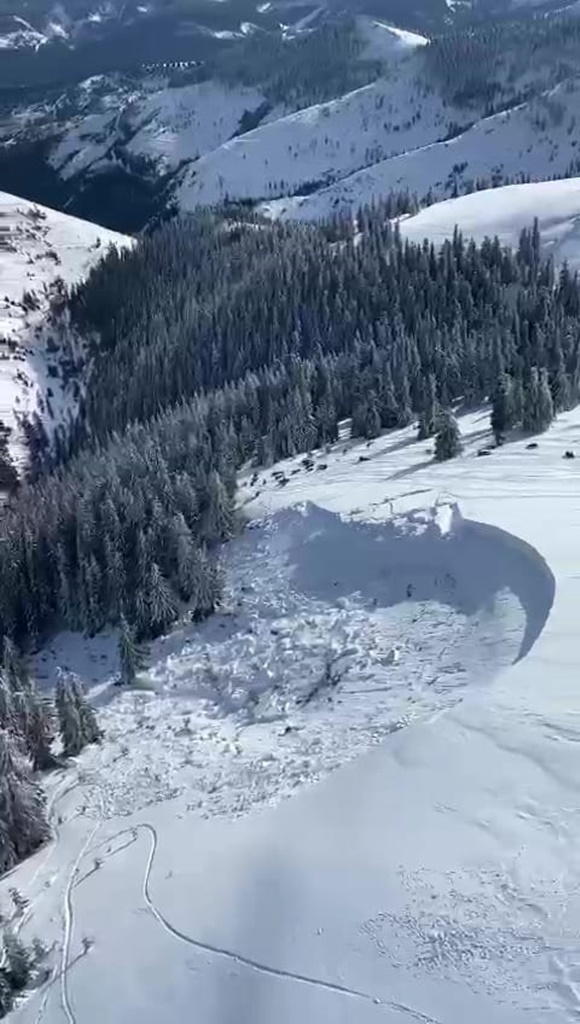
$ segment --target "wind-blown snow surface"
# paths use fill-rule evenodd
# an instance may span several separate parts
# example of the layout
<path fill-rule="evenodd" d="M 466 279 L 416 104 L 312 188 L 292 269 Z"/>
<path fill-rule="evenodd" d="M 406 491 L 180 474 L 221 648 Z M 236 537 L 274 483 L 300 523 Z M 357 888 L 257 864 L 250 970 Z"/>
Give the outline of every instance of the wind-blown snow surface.
<path fill-rule="evenodd" d="M 517 248 L 521 231 L 531 226 L 536 217 L 539 223 L 544 254 L 553 258 L 556 264 L 567 262 L 572 271 L 580 269 L 580 178 L 514 185 L 475 193 L 439 203 L 424 209 L 414 216 L 399 220 L 402 236 L 418 244 L 426 238 L 438 244 L 451 237 L 457 225 L 465 236 L 481 243 L 485 237 L 498 237 L 501 243 L 512 248 Z"/>
<path fill-rule="evenodd" d="M 51 299 L 55 298 L 55 283 L 59 277 L 67 285 L 83 279 L 111 245 L 124 246 L 132 243 L 129 238 L 87 222 L 48 209 L 4 193 L 0 193 L 0 419 L 14 431 L 10 447 L 17 461 L 21 462 L 23 451 L 18 422 L 21 415 L 39 412 L 48 429 L 64 418 L 74 402 L 74 389 L 80 382 L 74 367 L 79 367 L 83 356 L 83 347 L 61 316 L 49 315 Z M 24 292 L 29 292 L 33 300 L 27 305 L 22 303 Z"/>
<path fill-rule="evenodd" d="M 580 451 L 580 411 L 563 415 L 533 450 L 522 439 L 479 459 L 475 452 L 489 439 L 487 411 L 462 418 L 466 454 L 448 464 L 434 465 L 428 442 L 415 443 L 412 429 L 388 435 L 368 446 L 342 442 L 316 458 L 312 473 L 296 458 L 281 466 L 286 485 L 269 471 L 243 483 L 241 496 L 254 527 L 229 549 L 230 608 L 199 630 L 189 627 L 157 643 L 150 675 L 160 692 L 118 694 L 107 687 L 112 667 L 107 636 L 84 647 L 64 636 L 43 654 L 39 666 L 49 678 L 57 660 L 76 667 L 90 655 L 107 741 L 50 784 L 54 843 L 15 871 L 1 888 L 16 884 L 33 900 L 21 923 L 23 935 L 40 934 L 52 947 L 53 982 L 23 1002 L 13 1019 L 24 1022 L 152 1022 L 190 1019 L 226 1024 L 306 1021 L 544 1024 L 578 1019 L 579 918 L 578 722 L 579 460 L 563 459 L 565 449 Z M 340 657 L 323 678 L 327 652 Z"/>

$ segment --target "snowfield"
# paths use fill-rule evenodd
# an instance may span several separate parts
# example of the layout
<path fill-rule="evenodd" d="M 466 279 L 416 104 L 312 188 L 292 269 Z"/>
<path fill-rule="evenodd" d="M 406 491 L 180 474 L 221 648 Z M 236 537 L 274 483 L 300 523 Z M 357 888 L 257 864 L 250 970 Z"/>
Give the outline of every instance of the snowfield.
<path fill-rule="evenodd" d="M 430 192 L 435 199 L 445 199 L 474 186 L 478 179 L 499 181 L 525 174 L 535 181 L 565 174 L 578 155 L 575 122 L 580 99 L 578 86 L 556 87 L 533 100 L 476 122 L 451 139 L 434 138 L 385 154 L 385 158 L 345 176 L 310 195 L 283 197 L 262 205 L 263 212 L 271 216 L 282 216 L 288 219 L 324 219 L 338 212 L 357 209 L 395 191 L 408 191 L 423 200 Z M 425 126 L 423 115 L 419 124 Z M 446 123 L 455 118 L 448 116 Z"/>
<path fill-rule="evenodd" d="M 557 266 L 567 262 L 571 270 L 580 270 L 580 178 L 514 185 L 476 193 L 439 203 L 421 210 L 417 215 L 401 219 L 399 223 L 402 236 L 419 244 L 425 237 L 436 244 L 452 237 L 457 225 L 466 238 L 472 238 L 479 244 L 487 237 L 498 237 L 503 245 L 517 249 L 520 233 L 538 218 L 543 254 L 553 259 Z"/>
<path fill-rule="evenodd" d="M 165 88 L 162 81 L 152 81 L 145 90 L 113 88 L 92 100 L 93 110 L 75 118 L 52 151 L 50 162 L 65 179 L 113 160 L 112 151 L 115 147 L 124 146 L 129 157 L 142 157 L 152 161 L 158 170 L 163 173 L 178 168 L 182 161 L 191 161 L 216 148 L 236 134 L 244 116 L 267 110 L 264 98 L 258 90 L 244 87 L 232 88 L 215 81 L 208 81 L 179 88 Z"/>
<path fill-rule="evenodd" d="M 75 381 L 79 387 L 79 374 L 65 372 L 65 366 L 79 368 L 83 358 L 83 344 L 72 332 L 62 317 L 50 314 L 51 301 L 57 297 L 57 278 L 68 285 L 81 280 L 102 257 L 110 245 L 123 246 L 131 244 L 131 239 L 111 231 L 4 193 L 0 193 L 0 419 L 13 430 L 10 446 L 14 458 L 20 465 L 25 455 L 19 423 L 20 416 L 38 412 L 48 430 L 66 417 L 75 404 Z M 31 301 L 23 303 L 24 292 L 30 293 Z"/>
<path fill-rule="evenodd" d="M 532 449 L 525 438 L 478 458 L 489 438 L 487 409 L 461 417 L 464 456 L 446 464 L 433 463 L 430 442 L 415 442 L 412 428 L 388 434 L 369 445 L 342 441 L 316 456 L 310 473 L 299 458 L 242 479 L 240 496 L 251 528 L 227 548 L 228 598 L 221 613 L 201 627 L 185 626 L 155 643 L 146 691 L 122 693 L 112 687 L 114 637 L 60 637 L 38 657 L 38 669 L 48 686 L 57 663 L 81 670 L 92 685 L 108 739 L 50 782 L 54 842 L 3 880 L 2 890 L 17 884 L 32 900 L 21 922 L 23 936 L 39 934 L 50 947 L 51 982 L 23 1001 L 12 1017 L 21 1022 L 144 1022 L 198 1020 L 223 1024 L 315 1021 L 507 1024 L 570 1022 L 578 1017 L 579 887 L 577 632 L 580 568 L 575 537 L 580 525 L 578 460 L 563 459 L 565 449 L 580 452 L 580 410 L 564 414 Z"/>

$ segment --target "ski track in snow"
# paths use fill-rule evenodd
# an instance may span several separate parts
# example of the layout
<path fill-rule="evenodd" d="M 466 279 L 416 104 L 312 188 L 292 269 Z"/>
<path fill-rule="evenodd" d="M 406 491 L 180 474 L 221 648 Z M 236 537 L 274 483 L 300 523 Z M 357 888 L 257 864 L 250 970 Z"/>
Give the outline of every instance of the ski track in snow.
<path fill-rule="evenodd" d="M 529 653 L 553 609 L 555 579 L 541 555 L 541 538 L 520 526 L 536 487 L 546 491 L 545 466 L 550 462 L 549 505 L 541 508 L 551 525 L 553 497 L 575 495 L 577 465 L 562 461 L 563 449 L 580 443 L 580 426 L 571 413 L 540 441 L 541 456 L 524 451 L 525 440 L 492 453 L 491 459 L 465 462 L 483 442 L 482 412 L 467 418 L 466 454 L 451 464 L 434 468 L 408 431 L 382 437 L 368 447 L 341 443 L 313 456 L 328 472 L 306 475 L 299 457 L 282 464 L 288 485 L 281 489 L 271 470 L 241 480 L 240 497 L 254 518 L 249 529 L 226 549 L 230 585 L 222 612 L 199 627 L 183 624 L 153 646 L 149 676 L 157 693 L 112 690 L 114 636 L 73 643 L 70 637 L 57 638 L 40 658 L 47 684 L 58 661 L 92 680 L 107 736 L 104 745 L 83 752 L 71 790 L 80 784 L 87 815 L 101 808 L 97 822 L 81 825 L 74 803 L 28 883 L 37 888 L 51 856 L 62 863 L 61 882 L 37 909 L 48 918 L 58 890 L 64 920 L 59 963 L 33 1009 L 37 1021 L 83 1024 L 87 989 L 98 991 L 115 927 L 100 917 L 111 887 L 136 876 L 140 887 L 131 910 L 145 909 L 169 937 L 208 956 L 207 970 L 184 961 L 174 982 L 187 993 L 191 971 L 199 971 L 197 992 L 211 1004 L 213 986 L 232 978 L 232 992 L 253 992 L 252 974 L 289 984 L 263 996 L 308 1009 L 307 1022 L 315 1020 L 316 990 L 338 997 L 344 1017 L 399 1013 L 424 1024 L 470 1019 L 429 996 L 437 985 L 468 989 L 478 1008 L 491 998 L 503 1024 L 506 1001 L 540 1024 L 577 1019 L 576 936 L 566 917 L 568 887 L 575 880 L 573 802 L 566 814 L 549 797 L 574 791 L 567 758 L 577 734 L 571 710 L 570 732 L 523 700 L 529 735 L 536 722 L 551 743 L 550 751 L 514 732 L 515 713 L 490 715 L 503 684 L 491 678 Z M 237 837 L 250 835 L 256 806 L 273 805 L 359 756 L 358 764 L 320 789 L 335 794 L 338 818 L 364 801 L 348 790 L 354 776 L 369 805 L 363 822 L 374 844 L 352 853 L 359 871 L 373 873 L 384 860 L 385 870 L 366 902 L 366 879 L 336 903 L 297 910 L 284 958 L 250 932 L 233 934 L 228 908 L 206 897 L 204 877 L 194 875 L 207 856 L 206 818 L 250 817 L 224 832 L 225 821 L 211 823 L 209 845 L 231 835 L 234 867 Z M 190 913 L 185 918 L 160 878 L 157 903 L 150 888 L 158 861 L 173 868 L 171 822 L 178 818 L 196 853 L 191 890 L 182 889 Z M 485 783 L 474 804 L 450 786 L 460 760 L 473 748 L 483 751 Z M 319 810 L 332 838 L 337 823 L 313 793 L 278 810 L 273 832 L 301 820 L 316 833 L 317 815 L 308 816 L 309 803 Z M 85 955 L 73 949 L 79 918 L 99 930 L 100 955 L 86 959 L 78 980 L 70 968 Z M 133 847 L 111 875 L 92 867 L 89 858 L 107 843 L 103 861 Z M 440 734 L 451 765 L 445 786 L 429 774 L 443 755 L 435 740 Z M 521 501 L 512 517 L 486 518 L 484 500 L 503 505 Z M 440 848 L 448 835 L 478 833 L 472 846 Z M 419 722 L 369 758 L 360 755 L 410 722 Z M 336 686 L 321 678 L 326 656 L 343 667 Z M 557 844 L 563 871 L 541 863 L 548 845 Z M 50 814 L 69 791 L 64 779 L 51 791 Z M 372 766 L 393 774 L 379 794 Z M 308 953 L 320 919 L 326 937 Z M 336 953 L 347 969 L 332 983 Z M 139 934 L 127 965 L 139 965 Z M 264 810 L 255 816 L 261 829 L 273 816 Z M 513 771 L 527 781 L 511 793 Z M 143 870 L 140 864 L 140 838 L 148 842 Z M 297 870 L 309 878 L 297 844 Z M 152 1007 L 164 987 L 152 981 Z M 422 849 L 404 843 L 408 828 Z M 169 950 L 170 962 L 181 967 L 180 954 Z M 420 800 L 421 816 L 413 818 L 413 799 Z M 147 807 L 143 819 L 121 820 Z M 105 820 L 113 834 L 96 836 Z M 48 994 L 60 982 L 60 1002 Z M 119 932 L 132 925 L 125 914 Z M 175 801 L 158 812 L 153 804 Z M 525 474 L 513 471 L 525 459 Z"/>
<path fill-rule="evenodd" d="M 73 890 L 77 874 L 83 859 L 91 843 L 103 822 L 103 812 L 102 799 L 99 793 L 99 816 L 95 825 L 88 834 L 77 856 L 69 875 L 64 893 L 63 906 L 64 930 L 60 971 L 61 1004 L 69 1024 L 77 1024 L 76 1016 L 71 1006 L 68 989 L 68 979 L 67 975 L 74 922 Z"/>
<path fill-rule="evenodd" d="M 133 844 L 139 832 L 144 833 L 149 838 L 149 848 L 142 881 L 141 892 L 144 903 L 153 917 L 168 935 L 181 942 L 200 951 L 229 961 L 241 967 L 284 982 L 292 982 L 316 988 L 331 993 L 367 1002 L 403 1013 L 421 1024 L 442 1024 L 437 1019 L 400 1002 L 388 1000 L 348 986 L 307 975 L 278 968 L 245 956 L 238 952 L 197 939 L 172 925 L 153 900 L 150 890 L 151 876 L 158 849 L 159 841 L 157 829 L 149 822 L 140 822 L 108 836 L 94 849 L 127 835 L 131 836 L 130 841 L 109 853 L 107 858 L 114 856 Z M 102 823 L 100 819 L 81 849 L 69 877 L 65 898 L 69 910 L 61 968 L 62 1002 L 69 1024 L 78 1024 L 72 1011 L 65 981 L 72 930 L 72 892 L 76 875 L 85 856 L 91 852 L 89 843 Z M 76 883 L 81 884 L 92 872 Z"/>

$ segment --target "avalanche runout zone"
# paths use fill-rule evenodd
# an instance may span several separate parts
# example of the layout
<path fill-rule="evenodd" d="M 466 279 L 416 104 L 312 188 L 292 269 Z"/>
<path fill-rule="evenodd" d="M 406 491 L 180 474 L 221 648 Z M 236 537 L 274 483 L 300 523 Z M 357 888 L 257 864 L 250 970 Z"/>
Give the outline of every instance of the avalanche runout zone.
<path fill-rule="evenodd" d="M 386 522 L 356 522 L 310 504 L 273 514 L 255 523 L 226 550 L 228 586 L 227 608 L 201 626 L 185 626 L 156 643 L 150 676 L 158 694 L 118 693 L 100 711 L 109 742 L 86 755 L 85 768 L 96 784 L 103 778 L 105 817 L 130 813 L 158 801 L 187 795 L 187 810 L 201 816 L 240 816 L 259 803 L 274 803 L 327 774 L 410 722 L 429 717 L 460 700 L 467 686 L 484 685 L 497 673 L 526 654 L 543 628 L 554 597 L 554 579 L 539 554 L 509 534 L 462 518 L 456 505 L 439 505 L 394 516 Z"/>

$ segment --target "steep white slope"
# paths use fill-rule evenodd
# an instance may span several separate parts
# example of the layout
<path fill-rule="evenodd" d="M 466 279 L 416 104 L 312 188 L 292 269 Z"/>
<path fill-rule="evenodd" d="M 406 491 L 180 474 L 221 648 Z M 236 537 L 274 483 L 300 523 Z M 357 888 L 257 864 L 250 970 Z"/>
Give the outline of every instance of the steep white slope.
<path fill-rule="evenodd" d="M 147 98 L 125 113 L 132 129 L 137 128 L 127 147 L 129 152 L 153 158 L 161 168 L 175 168 L 183 159 L 196 160 L 203 154 L 216 148 L 238 131 L 244 114 L 253 114 L 265 106 L 265 98 L 258 90 L 244 87 L 230 88 L 218 82 L 211 81 L 175 89 L 166 89 Z"/>
<path fill-rule="evenodd" d="M 103 90 L 100 96 L 95 95 L 90 113 L 83 112 L 70 123 L 50 155 L 51 164 L 66 178 L 87 170 L 104 159 L 111 158 L 111 148 L 120 146 L 131 156 L 144 157 L 153 161 L 160 173 L 174 169 L 184 160 L 194 160 L 231 138 L 239 130 L 244 114 L 253 114 L 264 107 L 264 97 L 258 90 L 242 87 L 230 88 L 220 82 L 209 81 L 177 88 L 169 88 L 163 80 L 153 80 L 144 88 L 128 88 L 119 83 Z"/>
<path fill-rule="evenodd" d="M 421 199 L 431 192 L 436 199 L 460 193 L 479 179 L 490 181 L 525 175 L 538 180 L 565 173 L 572 162 L 579 158 L 576 124 L 580 93 L 580 86 L 555 89 L 514 109 L 481 120 L 453 139 L 415 147 L 383 160 L 339 181 L 311 196 L 285 198 L 263 206 L 268 215 L 299 219 L 321 219 L 341 210 L 349 210 L 378 199 L 392 191 L 409 190 Z"/>
<path fill-rule="evenodd" d="M 12 429 L 11 448 L 14 457 L 19 464 L 24 456 L 19 420 L 23 414 L 39 413 L 48 430 L 66 417 L 68 410 L 74 407 L 82 377 L 83 345 L 72 333 L 58 308 L 58 280 L 71 284 L 82 279 L 101 258 L 110 245 L 123 246 L 132 244 L 129 238 L 95 225 L 48 209 L 4 193 L 0 193 L 0 419 Z M 22 301 L 26 291 L 29 300 Z"/>
<path fill-rule="evenodd" d="M 289 194 L 336 180 L 370 163 L 427 145 L 446 135 L 451 120 L 466 124 L 472 115 L 446 107 L 441 98 L 432 91 L 428 91 L 418 78 L 418 68 L 412 55 L 397 64 L 391 75 L 330 102 L 318 104 L 267 124 L 225 144 L 202 158 L 188 169 L 176 193 L 179 204 L 186 209 L 199 205 L 218 202 L 226 198 L 265 198 L 271 195 Z"/>
<path fill-rule="evenodd" d="M 479 243 L 486 237 L 497 236 L 505 246 L 517 247 L 522 229 L 530 227 L 536 217 L 539 223 L 543 251 L 559 265 L 566 261 L 572 270 L 580 270 L 580 177 L 566 180 L 515 185 L 480 192 L 439 203 L 424 209 L 415 216 L 399 220 L 402 236 L 414 242 L 421 242 L 425 237 L 437 244 L 452 237 L 456 224 L 467 238 L 473 238 Z"/>
<path fill-rule="evenodd" d="M 357 25 L 358 31 L 365 44 L 364 56 L 368 59 L 389 59 L 404 52 L 427 44 L 428 40 L 426 37 L 407 30 L 401 29 L 374 18 L 364 16 L 357 19 Z"/>
<path fill-rule="evenodd" d="M 53 843 L 1 883 L 1 896 L 15 884 L 32 899 L 19 927 L 26 938 L 37 932 L 51 944 L 52 980 L 13 1013 L 17 1022 L 145 1024 L 189 1019 L 191 1008 L 207 1024 L 346 1022 L 517 1024 L 567 1024 L 578 1016 L 578 817 L 577 614 L 580 586 L 574 539 L 580 525 L 577 460 L 563 460 L 564 449 L 580 449 L 580 412 L 564 414 L 532 451 L 520 440 L 479 459 L 474 454 L 488 435 L 488 411 L 461 419 L 467 452 L 455 461 L 437 466 L 411 430 L 396 432 L 368 446 L 340 443 L 314 460 L 327 468 L 308 473 L 298 458 L 280 466 L 289 482 L 280 488 L 271 472 L 243 482 L 242 497 L 259 524 L 228 551 L 239 606 L 197 632 L 176 633 L 156 645 L 153 674 L 162 694 L 100 695 L 107 740 L 52 783 Z M 336 684 L 323 686 L 301 710 L 296 704 L 310 662 L 317 665 L 329 637 L 351 662 Z M 268 697 L 258 722 L 245 719 L 237 703 L 252 682 Z M 106 682 L 111 666 L 105 637 L 87 645 L 96 678 Z M 77 666 L 82 653 L 62 637 L 44 657 Z M 382 715 L 408 692 L 409 713 L 384 736 Z M 291 670 L 292 652 L 299 652 L 291 690 L 276 689 L 282 668 L 272 656 L 274 648 Z M 460 657 L 454 642 L 460 605 L 471 623 Z M 384 649 L 399 627 L 404 634 L 397 658 Z M 226 664 L 214 664 L 220 632 L 230 653 Z M 424 644 L 424 689 L 412 690 Z M 260 798 L 274 804 L 294 787 L 294 798 L 245 813 Z M 303 790 L 332 767 L 360 751 L 360 756 Z M 437 639 L 438 657 L 429 647 L 438 630 L 446 632 L 450 646 Z M 345 727 L 359 733 L 355 744 L 344 749 Z M 266 579 L 283 570 L 271 598 Z M 494 663 L 501 650 L 514 665 Z M 205 670 L 199 669 L 204 650 L 211 656 Z"/>

